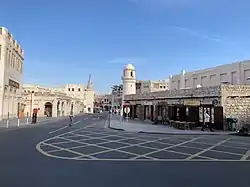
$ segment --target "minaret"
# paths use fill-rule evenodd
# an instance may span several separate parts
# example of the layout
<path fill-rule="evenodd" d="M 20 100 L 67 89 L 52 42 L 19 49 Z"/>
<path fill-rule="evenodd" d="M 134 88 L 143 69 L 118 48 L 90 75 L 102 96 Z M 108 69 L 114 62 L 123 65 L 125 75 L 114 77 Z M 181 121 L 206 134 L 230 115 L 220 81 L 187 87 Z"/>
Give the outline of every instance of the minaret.
<path fill-rule="evenodd" d="M 123 76 L 121 77 L 123 84 L 122 101 L 122 108 L 121 106 L 122 112 L 121 110 L 121 115 L 123 115 L 123 111 L 124 101 L 125 95 L 136 94 L 136 71 L 133 65 L 132 64 L 128 64 L 128 66 L 127 64 L 123 70 Z"/>
<path fill-rule="evenodd" d="M 92 88 L 91 75 L 90 73 L 89 76 L 89 77 L 87 85 L 87 90 L 91 90 Z"/>
<path fill-rule="evenodd" d="M 88 113 L 93 113 L 94 107 L 94 95 L 93 86 L 91 80 L 91 74 L 89 74 L 88 82 L 84 93 L 84 105 L 87 106 L 86 110 L 88 110 L 84 112 Z"/>

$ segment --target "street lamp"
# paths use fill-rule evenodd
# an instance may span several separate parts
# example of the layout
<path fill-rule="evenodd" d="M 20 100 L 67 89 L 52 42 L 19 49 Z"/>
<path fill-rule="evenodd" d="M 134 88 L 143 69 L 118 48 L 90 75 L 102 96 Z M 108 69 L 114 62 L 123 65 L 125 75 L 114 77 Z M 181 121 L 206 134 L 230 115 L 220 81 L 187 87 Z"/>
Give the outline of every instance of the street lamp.
<path fill-rule="evenodd" d="M 30 117 L 32 117 L 33 103 L 33 97 L 34 91 L 31 91 L 31 100 L 30 113 Z"/>

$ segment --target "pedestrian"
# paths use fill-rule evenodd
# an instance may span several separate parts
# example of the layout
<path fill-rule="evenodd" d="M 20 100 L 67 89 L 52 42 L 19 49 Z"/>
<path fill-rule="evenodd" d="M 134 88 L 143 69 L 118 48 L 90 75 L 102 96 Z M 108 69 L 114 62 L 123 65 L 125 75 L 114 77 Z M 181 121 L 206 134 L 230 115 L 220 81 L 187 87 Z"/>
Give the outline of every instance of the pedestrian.
<path fill-rule="evenodd" d="M 209 128 L 210 131 L 213 132 L 212 127 L 210 121 L 210 115 L 209 115 L 207 110 L 204 114 L 204 121 L 203 126 L 201 130 L 202 131 L 204 131 L 205 128 Z"/>
<path fill-rule="evenodd" d="M 73 116 L 74 118 L 73 113 L 74 112 L 70 112 L 69 119 L 70 119 L 70 123 L 69 126 L 72 126 L 73 120 Z"/>

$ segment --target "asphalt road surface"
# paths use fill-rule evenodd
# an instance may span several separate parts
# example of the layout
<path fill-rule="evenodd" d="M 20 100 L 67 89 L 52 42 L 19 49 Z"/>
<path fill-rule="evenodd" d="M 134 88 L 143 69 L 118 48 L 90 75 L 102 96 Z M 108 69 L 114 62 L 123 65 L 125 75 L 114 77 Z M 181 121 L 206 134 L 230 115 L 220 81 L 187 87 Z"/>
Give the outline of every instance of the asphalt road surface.
<path fill-rule="evenodd" d="M 169 187 L 190 187 L 231 186 L 250 187 L 250 181 L 249 175 L 250 171 L 250 137 L 223 136 L 213 135 L 209 136 L 205 135 L 169 135 L 132 133 L 121 131 L 115 131 L 107 128 L 106 117 L 104 113 L 101 115 L 87 115 L 75 116 L 73 127 L 68 127 L 68 119 L 20 128 L 5 129 L 0 131 L 0 187 L 14 187 L 18 186 L 33 187 L 74 187 L 78 186 L 97 187 L 137 187 L 141 186 L 146 187 L 158 186 Z"/>

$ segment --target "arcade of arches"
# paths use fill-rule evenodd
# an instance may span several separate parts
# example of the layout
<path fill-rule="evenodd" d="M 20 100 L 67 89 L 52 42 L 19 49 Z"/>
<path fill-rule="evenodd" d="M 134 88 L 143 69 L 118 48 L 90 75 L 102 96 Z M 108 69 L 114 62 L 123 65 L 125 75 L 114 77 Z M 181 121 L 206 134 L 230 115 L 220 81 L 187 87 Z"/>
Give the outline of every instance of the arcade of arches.
<path fill-rule="evenodd" d="M 69 115 L 72 111 L 74 115 L 84 111 L 84 105 L 80 100 L 74 99 L 70 97 L 64 96 L 64 95 L 60 97 L 58 95 L 54 94 L 44 94 L 34 93 L 32 94 L 27 95 L 24 101 L 25 106 L 22 115 L 21 113 L 21 117 L 24 116 L 31 116 L 33 111 L 33 109 L 38 109 L 38 116 L 54 117 L 65 116 Z"/>

